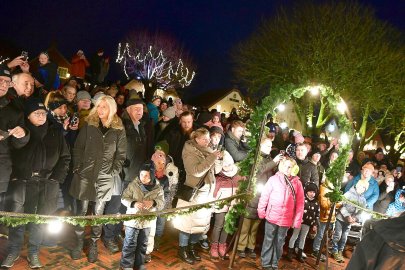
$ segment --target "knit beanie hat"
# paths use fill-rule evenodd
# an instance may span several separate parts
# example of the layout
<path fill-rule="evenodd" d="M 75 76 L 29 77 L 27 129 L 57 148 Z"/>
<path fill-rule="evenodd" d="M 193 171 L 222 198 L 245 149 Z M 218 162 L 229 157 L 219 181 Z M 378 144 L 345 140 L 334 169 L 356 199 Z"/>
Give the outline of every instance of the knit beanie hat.
<path fill-rule="evenodd" d="M 173 119 L 176 115 L 175 114 L 175 109 L 174 107 L 171 107 L 167 108 L 164 112 L 163 110 L 162 115 L 168 117 L 169 119 Z"/>
<path fill-rule="evenodd" d="M 25 115 L 28 116 L 33 112 L 41 109 L 47 111 L 46 107 L 45 106 L 42 101 L 38 98 L 30 98 L 26 100 L 24 110 Z"/>
<path fill-rule="evenodd" d="M 155 146 L 155 150 L 159 150 L 163 151 L 167 156 L 169 153 L 169 145 L 167 141 L 165 140 L 158 142 Z"/>
<path fill-rule="evenodd" d="M 79 91 L 77 94 L 76 99 L 77 97 L 77 101 L 84 100 L 91 100 L 91 98 L 90 94 L 86 91 Z"/>
<path fill-rule="evenodd" d="M 318 192 L 318 188 L 316 184 L 312 182 L 308 182 L 306 183 L 304 188 L 305 192 L 306 193 L 310 191 L 312 191 L 316 193 Z"/>

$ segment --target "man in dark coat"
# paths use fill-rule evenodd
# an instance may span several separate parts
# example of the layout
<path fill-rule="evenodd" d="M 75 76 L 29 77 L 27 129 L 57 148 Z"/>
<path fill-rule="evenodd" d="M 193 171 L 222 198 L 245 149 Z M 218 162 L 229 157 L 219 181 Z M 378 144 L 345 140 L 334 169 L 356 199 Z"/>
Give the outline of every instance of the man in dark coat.
<path fill-rule="evenodd" d="M 144 118 L 144 102 L 138 98 L 136 99 L 128 99 L 126 106 L 126 112 L 123 116 L 123 122 L 126 133 L 127 141 L 126 162 L 125 160 L 124 170 L 125 176 L 124 181 L 129 183 L 135 179 L 139 174 L 139 169 L 142 164 L 152 156 L 154 150 L 153 149 L 153 132 L 148 124 L 148 120 Z"/>
<path fill-rule="evenodd" d="M 67 174 L 70 160 L 70 153 L 62 132 L 58 129 L 49 127 L 46 121 L 46 109 L 43 103 L 38 99 L 30 99 L 25 103 L 26 126 L 30 131 L 31 136 L 30 140 L 24 147 L 12 152 L 13 165 L 10 186 L 8 191 L 10 211 L 15 212 L 21 212 L 46 215 L 52 214 L 56 209 L 59 192 L 59 184 L 63 182 Z M 9 268 L 13 266 L 15 260 L 17 260 L 23 246 L 25 225 L 10 228 L 8 248 L 8 255 L 3 261 L 1 266 Z M 40 268 L 42 265 L 39 259 L 39 251 L 42 241 L 43 229 L 41 225 L 37 224 L 30 224 L 29 228 L 28 261 L 31 268 Z"/>
<path fill-rule="evenodd" d="M 231 123 L 230 131 L 229 129 L 225 135 L 225 148 L 230 154 L 236 163 L 241 161 L 245 159 L 248 153 L 249 149 L 249 148 L 246 141 L 244 137 L 245 127 L 244 123 L 240 120 L 236 120 Z"/>
<path fill-rule="evenodd" d="M 11 77 L 9 69 L 4 65 L 0 65 L 0 173 L 0 211 L 5 211 L 5 196 L 9 183 L 12 167 L 12 163 L 10 154 L 12 150 L 20 148 L 27 144 L 30 138 L 28 130 L 24 129 L 24 120 L 22 112 L 19 112 L 15 107 L 11 105 L 9 100 L 6 95 L 11 83 Z"/>
<path fill-rule="evenodd" d="M 299 167 L 299 173 L 298 175 L 303 185 L 304 186 L 306 182 L 311 182 L 315 183 L 318 187 L 319 189 L 319 175 L 318 170 L 316 165 L 309 161 L 307 157 L 308 151 L 307 147 L 302 143 L 298 143 L 296 149 L 296 160 L 297 164 Z"/>
<path fill-rule="evenodd" d="M 399 217 L 380 221 L 374 224 L 373 229 L 363 238 L 361 242 L 357 244 L 355 251 L 346 269 L 347 270 L 370 269 L 380 270 L 391 269 L 405 269 L 404 265 L 405 259 L 405 232 L 404 228 L 405 220 L 405 214 L 403 214 Z"/>
<path fill-rule="evenodd" d="M 179 117 L 179 125 L 175 126 L 168 131 L 163 139 L 166 140 L 169 146 L 169 155 L 173 158 L 174 164 L 178 167 L 179 171 L 179 180 L 185 180 L 184 167 L 182 156 L 183 147 L 186 141 L 190 139 L 190 134 L 195 128 L 193 121 L 193 114 L 188 111 L 182 113 Z"/>

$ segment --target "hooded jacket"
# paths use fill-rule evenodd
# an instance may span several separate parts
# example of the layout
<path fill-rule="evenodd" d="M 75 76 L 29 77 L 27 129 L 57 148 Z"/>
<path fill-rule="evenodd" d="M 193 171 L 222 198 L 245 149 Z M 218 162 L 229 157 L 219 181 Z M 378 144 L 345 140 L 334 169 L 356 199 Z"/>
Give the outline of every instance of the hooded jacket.
<path fill-rule="evenodd" d="M 368 189 L 364 192 L 364 196 L 367 202 L 367 208 L 372 209 L 373 209 L 374 203 L 378 200 L 379 194 L 380 193 L 378 184 L 376 180 L 371 176 L 369 180 L 369 185 Z M 361 174 L 359 174 L 349 182 L 347 184 L 345 188 L 345 192 L 349 191 L 351 187 L 356 185 L 357 183 L 361 178 Z"/>
<path fill-rule="evenodd" d="M 124 128 L 121 121 L 117 115 L 114 115 L 111 125 L 107 132 L 104 135 L 99 128 L 99 119 L 97 115 L 90 115 L 87 119 L 87 123 L 80 129 L 73 151 L 73 170 L 74 174 L 69 193 L 75 198 L 79 200 L 87 200 L 94 201 L 97 199 L 104 201 L 110 201 L 114 181 L 113 176 L 119 174 L 126 156 L 126 140 Z"/>
<path fill-rule="evenodd" d="M 304 209 L 303 220 L 302 224 L 305 224 L 309 226 L 317 225 L 317 224 L 319 220 L 319 203 L 317 199 L 318 191 L 318 190 L 317 186 L 313 183 L 308 183 L 304 189 L 305 195 Z M 314 198 L 311 200 L 307 195 L 309 185 L 313 185 L 316 189 Z"/>
<path fill-rule="evenodd" d="M 280 226 L 287 227 L 300 228 L 302 221 L 304 206 L 304 193 L 301 181 L 297 176 L 294 176 L 289 180 L 294 188 L 296 195 L 296 202 L 295 202 L 290 188 L 281 172 L 278 172 L 268 180 L 261 194 L 258 205 L 258 215 L 260 219 L 264 218 L 269 222 Z"/>
<path fill-rule="evenodd" d="M 405 259 L 405 232 L 404 228 L 405 220 L 405 214 L 400 217 L 394 218 L 392 219 L 382 220 L 374 224 L 373 229 L 363 238 L 361 242 L 357 244 L 354 254 L 352 256 L 350 261 L 347 266 L 346 270 L 356 270 L 361 269 L 368 270 L 405 269 L 404 265 Z"/>
<path fill-rule="evenodd" d="M 150 209 L 144 211 L 148 212 L 152 212 L 162 210 L 164 206 L 164 194 L 161 185 L 155 182 L 153 188 L 149 191 L 144 188 L 138 177 L 133 181 L 132 181 L 124 191 L 122 195 L 121 203 L 127 207 L 126 214 L 132 214 L 143 213 L 145 212 L 133 207 L 135 202 L 139 202 L 143 201 L 150 200 L 154 201 L 154 206 Z M 134 220 L 125 221 L 123 225 L 135 228 L 140 229 L 151 227 L 152 223 L 157 219 L 150 220 L 132 219 Z"/>
<path fill-rule="evenodd" d="M 392 217 L 396 217 L 400 215 L 403 212 L 405 212 L 405 203 L 400 201 L 400 199 L 401 193 L 404 197 L 405 195 L 405 190 L 401 189 L 399 189 L 396 193 L 395 197 L 395 201 L 389 204 L 388 208 L 386 212 L 387 215 Z"/>

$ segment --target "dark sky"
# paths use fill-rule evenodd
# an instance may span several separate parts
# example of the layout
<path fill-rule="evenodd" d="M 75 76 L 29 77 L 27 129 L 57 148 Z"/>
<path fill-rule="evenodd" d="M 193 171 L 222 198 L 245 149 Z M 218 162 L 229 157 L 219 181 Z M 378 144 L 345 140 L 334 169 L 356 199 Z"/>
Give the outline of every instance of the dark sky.
<path fill-rule="evenodd" d="M 88 56 L 92 54 L 99 48 L 105 48 L 106 54 L 115 59 L 118 43 L 128 32 L 139 29 L 168 33 L 178 40 L 189 52 L 197 66 L 197 76 L 190 87 L 193 92 L 199 92 L 217 88 L 231 87 L 235 84 L 229 54 L 232 47 L 249 36 L 260 23 L 263 18 L 267 18 L 274 15 L 276 9 L 280 4 L 289 5 L 295 1 L 291 0 L 215 0 L 199 1 L 195 0 L 173 1 L 134 0 L 128 1 L 110 0 L 90 1 L 86 0 L 76 1 L 34 0 L 6 1 L 2 0 L 0 4 L 1 15 L 2 19 L 1 37 L 28 51 L 32 58 L 48 47 L 53 40 L 57 42 L 59 50 L 69 59 L 79 49 L 83 49 Z M 359 2 L 367 3 L 375 9 L 377 16 L 404 31 L 405 0 L 363 0 Z M 110 75 L 118 75 L 118 67 Z"/>

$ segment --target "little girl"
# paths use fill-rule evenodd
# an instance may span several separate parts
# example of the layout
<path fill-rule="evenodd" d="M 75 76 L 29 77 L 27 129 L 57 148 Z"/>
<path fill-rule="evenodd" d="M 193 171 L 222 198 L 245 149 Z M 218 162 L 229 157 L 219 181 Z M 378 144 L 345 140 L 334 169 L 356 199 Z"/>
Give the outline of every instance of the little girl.
<path fill-rule="evenodd" d="M 288 261 L 292 261 L 294 250 L 294 245 L 299 236 L 299 243 L 298 248 L 297 261 L 304 262 L 302 255 L 305 243 L 306 237 L 312 225 L 315 232 L 319 221 L 319 204 L 317 198 L 318 189 L 316 184 L 312 182 L 307 182 L 304 188 L 305 192 L 305 199 L 304 208 L 303 221 L 300 228 L 294 228 L 293 234 L 289 242 L 289 247 L 287 257 Z"/>

